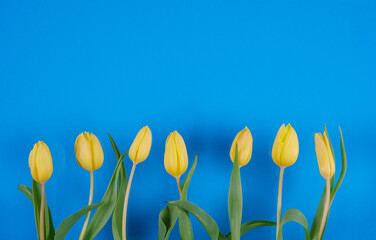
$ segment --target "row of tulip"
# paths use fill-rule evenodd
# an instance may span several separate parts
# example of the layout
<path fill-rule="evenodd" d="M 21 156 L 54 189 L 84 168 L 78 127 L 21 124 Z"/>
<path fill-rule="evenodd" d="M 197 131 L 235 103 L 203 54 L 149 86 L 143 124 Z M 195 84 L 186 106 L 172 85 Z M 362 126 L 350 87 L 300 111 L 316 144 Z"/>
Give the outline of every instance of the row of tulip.
<path fill-rule="evenodd" d="M 275 139 L 272 150 L 272 158 L 275 164 L 280 167 L 277 208 L 277 221 L 255 220 L 241 224 L 242 220 L 242 204 L 243 204 L 240 172 L 240 168 L 248 164 L 252 156 L 253 144 L 253 139 L 250 130 L 246 127 L 236 135 L 231 147 L 230 154 L 230 158 L 234 162 L 231 176 L 228 200 L 228 210 L 231 232 L 226 235 L 220 232 L 218 226 L 213 219 L 200 208 L 191 202 L 186 200 L 188 187 L 197 163 L 197 155 L 189 173 L 185 179 L 181 190 L 179 179 L 186 169 L 173 176 L 177 177 L 179 191 L 181 196 L 179 201 L 167 202 L 169 205 L 161 211 L 159 222 L 159 234 L 158 239 L 168 239 L 173 228 L 178 218 L 181 239 L 193 239 L 193 234 L 188 212 L 195 216 L 201 223 L 207 231 L 211 239 L 230 240 L 239 240 L 241 236 L 250 230 L 263 226 L 276 226 L 276 240 L 282 240 L 282 225 L 287 222 L 294 221 L 300 224 L 304 227 L 306 240 L 322 240 L 328 219 L 328 215 L 333 199 L 343 180 L 347 167 L 347 163 L 341 129 L 340 131 L 342 162 L 342 167 L 340 176 L 334 187 L 335 162 L 334 157 L 334 151 L 325 126 L 323 133 L 314 133 L 316 155 L 320 173 L 325 180 L 325 187 L 310 230 L 305 216 L 298 210 L 293 208 L 288 209 L 281 218 L 282 189 L 283 177 L 285 168 L 294 164 L 298 158 L 299 150 L 299 143 L 297 135 L 295 131 L 289 123 L 286 127 L 284 124 L 280 127 Z M 186 159 L 185 155 L 176 150 L 176 159 Z M 188 165 L 181 161 L 180 165 Z"/>
<path fill-rule="evenodd" d="M 186 147 L 183 139 L 177 131 L 170 133 L 166 141 L 164 160 L 165 170 L 176 179 L 180 200 L 171 202 L 160 212 L 158 239 L 169 239 L 170 234 L 178 219 L 181 239 L 193 239 L 193 232 L 189 213 L 196 217 L 204 227 L 212 239 L 231 240 L 239 240 L 241 235 L 254 228 L 262 226 L 276 226 L 276 240 L 282 240 L 282 225 L 289 221 L 295 221 L 301 224 L 305 230 L 305 239 L 321 240 L 324 232 L 328 217 L 328 213 L 335 194 L 342 182 L 346 169 L 346 156 L 341 132 L 342 168 L 340 178 L 334 188 L 334 181 L 335 167 L 334 152 L 326 128 L 323 134 L 319 133 L 314 134 L 317 159 L 320 172 L 325 181 L 325 188 L 310 231 L 306 219 L 302 213 L 296 209 L 288 209 L 281 219 L 282 188 L 283 178 L 285 168 L 294 164 L 298 157 L 299 151 L 299 142 L 296 132 L 289 123 L 286 127 L 283 123 L 276 136 L 272 151 L 272 159 L 280 168 L 277 209 L 277 221 L 255 220 L 242 224 L 242 193 L 240 173 L 240 168 L 248 164 L 252 156 L 253 140 L 250 130 L 246 127 L 236 135 L 230 150 L 230 159 L 234 162 L 229 191 L 228 207 L 231 232 L 226 235 L 222 234 L 214 220 L 200 208 L 191 202 L 187 201 L 187 191 L 197 163 L 197 155 L 182 185 L 180 179 L 188 167 L 188 157 Z M 33 181 L 32 189 L 22 185 L 18 187 L 30 200 L 34 206 L 38 238 L 42 240 L 47 239 L 63 239 L 77 220 L 86 215 L 79 239 L 93 239 L 104 226 L 112 215 L 112 227 L 114 239 L 119 240 L 126 240 L 126 221 L 128 201 L 133 177 L 137 165 L 145 160 L 149 156 L 152 140 L 151 130 L 146 126 L 139 131 L 127 153 L 133 164 L 128 181 L 123 161 L 127 151 L 121 154 L 111 136 L 109 135 L 114 151 L 117 162 L 116 167 L 107 189 L 100 203 L 92 204 L 94 187 L 94 176 L 93 172 L 102 166 L 104 157 L 100 142 L 94 134 L 85 132 L 78 136 L 75 143 L 75 154 L 78 165 L 90 173 L 90 192 L 88 205 L 64 220 L 55 231 L 53 226 L 51 214 L 45 198 L 45 183 L 51 177 L 53 170 L 52 157 L 48 147 L 42 140 L 35 144 L 29 156 L 29 165 Z M 90 212 L 97 207 L 97 209 L 90 221 Z"/>

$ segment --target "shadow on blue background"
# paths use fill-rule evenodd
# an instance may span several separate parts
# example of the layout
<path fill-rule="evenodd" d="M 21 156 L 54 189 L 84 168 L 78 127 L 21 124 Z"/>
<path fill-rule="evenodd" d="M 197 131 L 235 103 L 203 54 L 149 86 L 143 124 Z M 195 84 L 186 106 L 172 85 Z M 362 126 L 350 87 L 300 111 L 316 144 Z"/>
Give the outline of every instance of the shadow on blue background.
<path fill-rule="evenodd" d="M 320 176 L 315 155 L 313 133 L 322 131 L 326 122 L 338 157 L 340 153 L 338 125 L 342 127 L 348 158 L 348 173 L 333 202 L 325 239 L 372 239 L 375 223 L 375 177 L 376 67 L 376 26 L 375 3 L 370 1 L 336 1 L 321 3 L 242 1 L 193 1 L 187 2 L 165 1 L 121 1 L 94 3 L 90 1 L 47 2 L 39 1 L 1 1 L 0 6 L 0 105 L 1 109 L 0 144 L 2 190 L 0 204 L 3 208 L 0 227 L 3 239 L 36 239 L 33 208 L 28 199 L 16 189 L 18 184 L 32 185 L 28 164 L 28 155 L 34 143 L 41 139 L 51 147 L 55 171 L 46 186 L 47 196 L 56 228 L 61 221 L 87 204 L 89 189 L 89 173 L 78 166 L 74 156 L 74 140 L 83 130 L 95 133 L 101 141 L 105 154 L 104 164 L 95 174 L 94 202 L 100 201 L 115 167 L 115 159 L 106 133 L 111 133 L 121 150 L 127 150 L 141 127 L 148 124 L 154 137 L 150 157 L 136 169 L 129 205 L 128 220 L 129 239 L 157 239 L 158 213 L 165 205 L 164 201 L 178 199 L 178 193 L 174 178 L 168 175 L 163 166 L 164 144 L 169 133 L 177 129 L 186 141 L 191 166 L 194 152 L 198 152 L 198 164 L 187 197 L 209 213 L 217 222 L 222 232 L 228 233 L 227 197 L 232 164 L 229 158 L 230 145 L 237 132 L 248 126 L 254 138 L 254 150 L 250 164 L 241 169 L 244 203 L 243 222 L 256 219 L 275 220 L 276 211 L 278 168 L 271 159 L 271 149 L 275 135 L 282 123 L 291 123 L 297 132 L 300 143 L 300 153 L 296 164 L 286 169 L 285 175 L 282 210 L 294 207 L 302 211 L 311 225 L 324 185 L 324 180 Z M 248 232 L 242 239 L 274 239 L 275 228 L 265 227 Z M 291 222 L 284 227 L 285 239 L 303 239 L 303 228 Z M 196 220 L 192 220 L 196 239 L 208 239 L 206 232 Z M 76 240 L 83 223 L 81 218 L 66 238 Z M 99 234 L 97 239 L 112 239 L 111 222 Z M 132 163 L 127 156 L 125 162 L 128 174 Z M 170 239 L 180 239 L 177 227 Z M 337 156 L 337 172 L 341 166 Z"/>

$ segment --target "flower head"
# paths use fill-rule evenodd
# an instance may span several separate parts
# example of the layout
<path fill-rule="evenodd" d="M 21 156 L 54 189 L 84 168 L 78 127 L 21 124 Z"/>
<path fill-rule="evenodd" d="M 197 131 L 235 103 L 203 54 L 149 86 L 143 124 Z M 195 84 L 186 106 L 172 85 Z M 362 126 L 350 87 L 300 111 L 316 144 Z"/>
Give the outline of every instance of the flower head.
<path fill-rule="evenodd" d="M 239 166 L 241 167 L 245 165 L 250 161 L 252 153 L 253 147 L 253 139 L 250 130 L 246 127 L 238 133 L 235 138 L 232 144 L 230 152 L 230 157 L 233 162 L 234 162 L 236 145 L 238 146 L 238 154 Z"/>
<path fill-rule="evenodd" d="M 31 171 L 31 174 L 33 178 L 36 182 L 43 183 L 47 181 L 51 176 L 53 171 L 53 166 L 52 159 L 50 151 L 48 147 L 44 142 L 40 141 L 39 142 L 35 144 L 32 150 L 29 155 L 29 167 Z"/>
<path fill-rule="evenodd" d="M 79 166 L 89 171 L 93 171 L 101 167 L 103 163 L 104 157 L 103 150 L 99 141 L 97 137 L 92 133 L 85 132 L 80 134 L 77 138 L 75 144 L 75 152 L 76 160 Z"/>
<path fill-rule="evenodd" d="M 291 165 L 295 163 L 297 159 L 299 152 L 299 144 L 297 134 L 293 128 L 289 123 L 286 127 L 284 123 L 280 128 L 275 139 L 272 150 L 272 156 L 273 160 L 278 166 L 282 167 L 286 167 Z"/>

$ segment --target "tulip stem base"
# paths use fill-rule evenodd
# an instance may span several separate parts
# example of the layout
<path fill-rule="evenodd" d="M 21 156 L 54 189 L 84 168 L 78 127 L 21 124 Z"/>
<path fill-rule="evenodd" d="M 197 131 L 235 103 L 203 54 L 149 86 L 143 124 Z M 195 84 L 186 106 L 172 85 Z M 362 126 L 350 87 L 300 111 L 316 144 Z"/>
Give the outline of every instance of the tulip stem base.
<path fill-rule="evenodd" d="M 44 232 L 44 218 L 45 200 L 45 183 L 41 183 L 41 197 L 40 214 L 40 232 L 40 239 L 43 240 L 45 239 Z"/>
<path fill-rule="evenodd" d="M 137 164 L 135 163 L 133 163 L 133 164 L 130 175 L 129 180 L 127 186 L 124 202 L 123 210 L 122 227 L 122 240 L 126 240 L 126 222 L 127 210 L 129 197 L 131 185 L 132 183 L 133 177 L 135 170 Z"/>
<path fill-rule="evenodd" d="M 90 187 L 89 200 L 88 205 L 90 205 L 92 204 L 93 196 L 94 180 L 93 171 L 90 171 Z M 89 211 L 86 216 L 82 230 L 80 235 L 79 240 L 82 240 L 86 231 L 86 230 L 89 220 L 91 212 L 92 211 Z"/>
<path fill-rule="evenodd" d="M 326 180 L 326 200 L 325 202 L 323 215 L 321 224 L 319 233 L 319 237 L 318 240 L 321 240 L 322 235 L 324 230 L 325 224 L 326 223 L 329 209 L 330 201 L 330 178 Z"/>
<path fill-rule="evenodd" d="M 278 239 L 278 233 L 280 229 L 281 215 L 281 211 L 282 195 L 282 191 L 283 179 L 284 171 L 285 167 L 280 167 L 279 185 L 278 190 L 278 194 L 277 211 L 277 218 L 276 235 L 276 239 Z"/>
<path fill-rule="evenodd" d="M 180 197 L 181 196 L 182 190 L 181 184 L 180 177 L 176 177 L 177 184 L 179 192 Z"/>

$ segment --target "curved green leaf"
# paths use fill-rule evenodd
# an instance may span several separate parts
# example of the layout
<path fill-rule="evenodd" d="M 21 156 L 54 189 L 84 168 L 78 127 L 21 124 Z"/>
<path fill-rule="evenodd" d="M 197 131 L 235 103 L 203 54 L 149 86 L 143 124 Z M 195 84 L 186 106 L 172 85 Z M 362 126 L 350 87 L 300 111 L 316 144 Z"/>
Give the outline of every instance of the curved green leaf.
<path fill-rule="evenodd" d="M 311 239 L 315 239 L 318 235 L 318 232 L 320 227 L 321 221 L 323 214 L 325 202 L 326 196 L 326 187 L 325 185 L 322 196 L 319 203 L 313 222 L 312 222 L 310 235 Z M 331 180 L 331 187 L 333 184 L 334 176 Z"/>
<path fill-rule="evenodd" d="M 127 187 L 127 178 L 124 163 L 122 162 L 120 167 L 119 174 L 118 186 L 116 202 L 115 205 L 112 218 L 112 231 L 114 239 L 115 240 L 121 240 L 122 238 L 122 219 L 124 203 L 124 200 Z M 118 162 L 122 160 L 124 158 L 128 151 L 121 155 L 115 142 L 109 133 L 108 135 L 114 151 L 115 157 Z"/>
<path fill-rule="evenodd" d="M 119 173 L 119 180 L 118 184 L 119 184 L 116 201 L 112 217 L 112 228 L 114 240 L 121 240 L 122 238 L 122 220 L 123 220 L 122 216 L 123 214 L 124 200 L 127 187 L 127 181 L 124 164 L 122 161 Z"/>
<path fill-rule="evenodd" d="M 159 217 L 159 225 L 158 236 L 158 240 L 168 240 L 171 232 L 175 225 L 178 218 L 178 209 L 177 207 L 172 205 L 168 205 L 160 212 Z"/>
<path fill-rule="evenodd" d="M 19 190 L 26 195 L 26 196 L 31 202 L 32 204 L 33 202 L 32 190 L 28 187 L 24 185 L 20 184 L 17 188 Z"/>
<path fill-rule="evenodd" d="M 331 202 L 332 202 L 335 195 L 343 181 L 347 168 L 347 159 L 345 149 L 342 132 L 340 127 L 339 126 L 340 134 L 341 154 L 342 160 L 342 166 L 340 176 L 334 188 L 331 192 Z"/>
<path fill-rule="evenodd" d="M 242 191 L 240 173 L 238 157 L 238 148 L 236 145 L 235 152 L 235 156 L 231 178 L 230 185 L 228 200 L 228 206 L 229 218 L 231 230 L 231 240 L 240 240 L 240 236 L 242 213 Z"/>
<path fill-rule="evenodd" d="M 108 133 L 108 136 L 114 151 L 115 155 L 117 161 L 119 161 L 121 153 L 120 155 L 120 153 L 117 146 L 114 141 L 111 135 Z"/>
<path fill-rule="evenodd" d="M 169 204 L 177 206 L 184 209 L 194 215 L 200 222 L 206 230 L 211 238 L 213 240 L 218 240 L 219 234 L 219 230 L 217 225 L 215 221 L 205 212 L 200 208 L 194 204 L 188 201 L 184 200 L 180 200 L 178 201 L 166 202 Z"/>
<path fill-rule="evenodd" d="M 33 198 L 33 202 L 35 218 L 37 234 L 38 235 L 38 239 L 40 239 L 40 231 L 39 233 L 40 225 L 40 214 L 41 196 L 41 188 L 40 184 L 33 180 L 32 188 Z"/>
<path fill-rule="evenodd" d="M 85 207 L 80 210 L 76 213 L 68 217 L 60 224 L 56 230 L 56 234 L 55 235 L 54 240 L 63 240 L 71 228 L 79 219 L 90 211 L 101 205 L 103 203 L 96 203 L 98 204 L 93 204 Z"/>
<path fill-rule="evenodd" d="M 39 240 L 40 238 L 40 234 L 39 230 L 40 222 L 40 215 L 41 195 L 41 184 L 33 180 L 33 185 L 32 193 L 35 216 L 36 225 L 38 237 Z M 48 205 L 49 204 L 45 204 L 44 217 L 44 223 L 45 239 L 48 240 L 52 240 L 54 237 L 55 233 L 51 215 Z"/>
<path fill-rule="evenodd" d="M 276 223 L 272 221 L 262 220 L 252 220 L 254 221 L 250 221 L 241 225 L 241 233 L 240 231 L 241 236 L 242 236 L 249 231 L 255 228 L 265 226 L 275 226 L 276 224 Z M 226 235 L 226 237 L 229 239 L 231 239 L 231 232 Z"/>
<path fill-rule="evenodd" d="M 193 235 L 193 231 L 191 221 L 189 215 L 189 213 L 183 209 L 178 209 L 179 215 L 179 225 L 180 235 L 182 240 L 192 240 L 194 239 Z M 190 182 L 196 167 L 197 163 L 197 155 L 195 155 L 194 163 L 193 163 L 191 168 L 184 181 L 183 184 L 181 196 L 180 200 L 186 200 L 187 198 L 187 193 Z"/>
<path fill-rule="evenodd" d="M 97 209 L 87 228 L 83 240 L 92 240 L 106 224 L 112 213 L 116 202 L 117 194 L 117 179 L 119 174 L 120 168 L 122 162 L 122 158 L 117 164 L 107 189 L 101 201 L 103 204 L 97 208 Z"/>
<path fill-rule="evenodd" d="M 186 200 L 187 198 L 187 193 L 190 182 L 195 170 L 197 163 L 197 154 L 195 154 L 194 162 L 193 162 L 192 166 L 183 183 L 181 198 L 181 200 Z"/>
<path fill-rule="evenodd" d="M 227 240 L 230 239 L 225 236 L 220 232 L 219 231 L 219 235 L 218 240 Z"/>
<path fill-rule="evenodd" d="M 46 236 L 46 239 L 53 239 L 55 235 L 55 231 L 53 223 L 52 218 L 50 211 L 50 208 L 49 208 L 46 203 L 45 210 L 45 219 L 48 219 L 46 220 L 45 221 Z"/>
<path fill-rule="evenodd" d="M 310 240 L 310 235 L 308 223 L 305 217 L 299 210 L 292 208 L 291 208 L 287 210 L 283 216 L 281 222 L 280 230 L 278 232 L 277 240 L 282 240 L 282 228 L 283 224 L 288 223 L 286 222 L 294 221 L 298 223 L 304 227 L 305 233 L 305 240 Z"/>
<path fill-rule="evenodd" d="M 181 240 L 192 240 L 194 239 L 193 235 L 193 231 L 191 221 L 189 215 L 189 213 L 185 210 L 180 208 L 178 209 L 179 221 L 179 227 Z"/>

